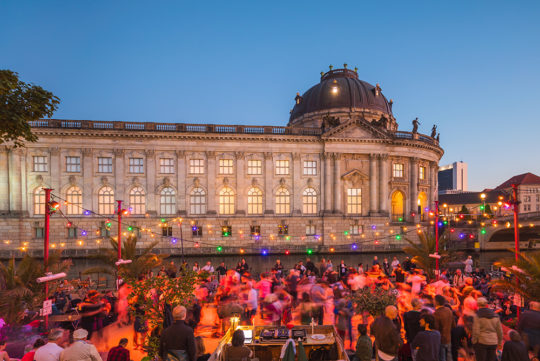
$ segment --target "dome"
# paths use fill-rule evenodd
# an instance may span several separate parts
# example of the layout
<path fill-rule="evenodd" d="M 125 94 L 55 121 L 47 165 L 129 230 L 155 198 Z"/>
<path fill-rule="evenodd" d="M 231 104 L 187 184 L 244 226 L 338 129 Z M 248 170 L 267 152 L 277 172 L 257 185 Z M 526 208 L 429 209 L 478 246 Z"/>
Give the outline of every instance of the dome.
<path fill-rule="evenodd" d="M 392 101 L 388 102 L 386 98 L 382 95 L 380 85 L 374 86 L 364 81 L 358 79 L 358 75 L 356 71 L 345 68 L 341 69 L 331 70 L 326 73 L 321 73 L 321 78 L 320 83 L 312 87 L 301 96 L 297 95 L 295 99 L 296 103 L 290 115 L 290 124 L 293 124 L 295 120 L 307 114 L 317 112 L 328 110 L 336 110 L 346 108 L 346 111 L 371 111 L 386 114 L 389 118 L 393 118 L 392 111 Z"/>

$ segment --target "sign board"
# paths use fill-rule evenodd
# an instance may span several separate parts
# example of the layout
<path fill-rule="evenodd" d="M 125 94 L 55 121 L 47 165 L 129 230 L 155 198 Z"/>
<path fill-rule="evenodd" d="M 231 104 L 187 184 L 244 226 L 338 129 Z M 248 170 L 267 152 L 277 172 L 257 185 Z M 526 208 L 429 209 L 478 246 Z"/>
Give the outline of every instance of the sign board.
<path fill-rule="evenodd" d="M 42 316 L 44 316 L 52 314 L 52 300 L 45 300 L 43 303 L 43 308 L 41 311 Z"/>

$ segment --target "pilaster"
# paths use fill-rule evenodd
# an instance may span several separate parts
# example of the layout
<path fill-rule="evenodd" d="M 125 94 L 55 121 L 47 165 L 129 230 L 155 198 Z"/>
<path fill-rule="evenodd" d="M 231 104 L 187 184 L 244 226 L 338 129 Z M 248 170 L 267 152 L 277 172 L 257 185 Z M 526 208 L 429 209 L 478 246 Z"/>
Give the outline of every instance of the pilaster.
<path fill-rule="evenodd" d="M 302 175 L 301 154 L 296 152 L 292 154 L 293 164 L 292 184 L 291 205 L 291 212 L 294 214 L 301 214 L 302 207 L 302 203 L 301 190 L 303 186 L 302 179 Z"/>
<path fill-rule="evenodd" d="M 10 207 L 10 199 L 12 195 L 10 194 L 9 181 L 9 162 L 10 152 L 7 146 L 0 148 L 0 212 L 5 212 L 9 211 Z"/>
<path fill-rule="evenodd" d="M 50 177 L 50 181 L 44 183 L 49 183 L 51 188 L 57 192 L 60 192 L 61 186 L 61 176 L 63 172 L 61 154 L 60 148 L 56 147 L 49 147 L 50 161 L 50 167 L 49 171 Z"/>
<path fill-rule="evenodd" d="M 334 180 L 333 185 L 334 195 L 333 199 L 334 201 L 334 205 L 333 207 L 334 213 L 342 213 L 342 196 L 341 173 L 341 158 L 342 158 L 340 153 L 332 153 L 332 157 L 334 161 Z"/>
<path fill-rule="evenodd" d="M 208 205 L 207 214 L 217 214 L 216 200 L 218 196 L 216 192 L 216 156 L 215 152 L 211 151 L 206 151 L 207 171 L 207 176 L 208 196 L 207 201 L 208 199 Z"/>
<path fill-rule="evenodd" d="M 245 160 L 244 152 L 235 152 L 235 163 L 236 177 L 237 193 L 236 214 L 246 214 L 247 208 L 247 198 L 246 194 L 247 190 L 246 179 L 245 174 L 247 173 L 244 166 Z M 263 200 L 267 196 L 265 192 L 263 192 Z"/>
<path fill-rule="evenodd" d="M 115 200 L 125 200 L 123 199 L 125 192 L 125 160 L 124 158 L 125 154 L 124 149 L 114 149 L 115 162 L 114 173 Z M 97 202 L 96 204 L 96 210 L 97 208 Z"/>
<path fill-rule="evenodd" d="M 387 215 L 389 214 L 389 210 L 388 205 L 390 201 L 389 196 L 389 173 L 388 154 L 379 154 L 379 180 L 380 178 L 379 187 L 379 211 Z"/>
<path fill-rule="evenodd" d="M 83 148 L 82 153 L 83 157 L 82 162 L 82 194 L 82 207 L 85 209 L 93 209 L 92 199 L 93 193 L 93 178 L 94 180 L 93 173 L 94 169 L 93 164 L 93 150 L 90 148 Z"/>
<path fill-rule="evenodd" d="M 265 209 L 264 214 L 274 214 L 273 195 L 273 182 L 272 182 L 274 174 L 273 165 L 273 154 L 270 152 L 264 152 L 264 180 L 265 194 L 268 195 L 264 198 L 265 204 Z"/>
<path fill-rule="evenodd" d="M 177 176 L 177 206 L 179 213 L 183 215 L 187 213 L 188 206 L 187 195 L 186 178 L 186 174 L 187 170 L 186 165 L 185 151 L 181 150 L 176 150 L 177 164 L 177 168 L 176 172 Z"/>
<path fill-rule="evenodd" d="M 145 172 L 147 184 L 147 206 L 146 208 L 148 213 L 156 213 L 159 206 L 156 199 L 156 168 L 155 153 L 154 149 L 147 149 L 145 152 L 145 159 L 146 166 Z"/>
<path fill-rule="evenodd" d="M 332 209 L 332 173 L 331 162 L 332 160 L 331 153 L 323 153 L 324 165 L 324 213 L 331 213 Z"/>
<path fill-rule="evenodd" d="M 370 202 L 370 214 L 377 214 L 379 210 L 378 207 L 378 189 L 377 185 L 378 181 L 377 170 L 377 164 L 378 154 L 370 154 L 369 163 L 370 172 L 369 176 Z"/>

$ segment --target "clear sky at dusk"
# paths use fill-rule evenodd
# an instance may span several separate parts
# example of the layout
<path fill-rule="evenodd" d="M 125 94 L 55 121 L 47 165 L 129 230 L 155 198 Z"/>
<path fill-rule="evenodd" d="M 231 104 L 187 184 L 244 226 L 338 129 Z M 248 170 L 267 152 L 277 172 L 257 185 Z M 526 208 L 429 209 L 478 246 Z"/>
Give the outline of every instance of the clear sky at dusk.
<path fill-rule="evenodd" d="M 496 186 L 513 175 L 529 171 L 540 175 L 540 120 L 538 108 L 540 93 L 540 1 L 352 1 L 348 2 L 286 1 L 132 1 L 0 1 L 0 68 L 18 72 L 23 80 L 41 85 L 61 98 L 61 105 L 54 117 L 76 119 L 270 125 L 286 125 L 296 92 L 302 93 L 319 81 L 319 73 L 328 69 L 328 65 L 358 67 L 359 78 L 372 84 L 379 83 L 386 97 L 394 100 L 393 110 L 401 130 L 411 130 L 411 119 L 420 118 L 420 132 L 428 133 L 434 123 L 438 125 L 445 154 L 440 165 L 461 160 L 469 163 L 469 189 L 476 190 Z"/>

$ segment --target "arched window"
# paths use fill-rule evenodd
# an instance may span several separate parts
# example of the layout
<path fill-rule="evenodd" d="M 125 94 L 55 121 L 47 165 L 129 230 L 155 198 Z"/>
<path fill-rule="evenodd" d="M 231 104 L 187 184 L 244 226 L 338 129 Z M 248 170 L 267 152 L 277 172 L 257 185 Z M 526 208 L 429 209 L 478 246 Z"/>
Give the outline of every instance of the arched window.
<path fill-rule="evenodd" d="M 44 215 L 45 213 L 45 191 L 40 187 L 34 191 L 33 203 L 34 207 L 34 215 Z"/>
<path fill-rule="evenodd" d="M 281 187 L 277 190 L 275 198 L 275 208 L 276 214 L 289 214 L 290 212 L 290 194 L 286 187 Z"/>
<path fill-rule="evenodd" d="M 424 220 L 426 208 L 427 206 L 427 197 L 426 193 L 422 192 L 421 191 L 418 195 L 417 203 L 419 214 L 420 214 L 422 218 L 420 219 Z"/>
<path fill-rule="evenodd" d="M 400 191 L 396 190 L 398 191 L 393 192 L 391 198 L 391 211 L 392 221 L 395 222 L 403 221 L 404 213 L 404 194 Z"/>
<path fill-rule="evenodd" d="M 176 214 L 176 203 L 175 190 L 170 187 L 166 187 L 161 190 L 160 197 L 160 213 L 165 215 L 169 215 Z"/>
<path fill-rule="evenodd" d="M 135 215 L 140 215 L 146 213 L 146 201 L 145 192 L 142 187 L 137 186 L 137 187 L 132 188 L 129 194 L 129 205 L 131 209 L 131 213 Z"/>
<path fill-rule="evenodd" d="M 67 210 L 66 210 L 68 215 L 78 215 L 82 214 L 82 192 L 80 188 L 76 186 L 71 186 L 66 192 L 66 199 L 68 203 L 67 206 Z"/>
<path fill-rule="evenodd" d="M 263 195 L 262 191 L 258 188 L 253 187 L 249 189 L 248 194 L 248 206 L 247 213 L 250 214 L 262 214 L 263 212 Z"/>
<path fill-rule="evenodd" d="M 219 213 L 222 214 L 234 214 L 235 210 L 235 195 L 233 190 L 229 187 L 226 187 L 222 188 L 219 194 Z"/>
<path fill-rule="evenodd" d="M 107 186 L 103 186 L 98 192 L 98 213 L 106 215 L 114 214 L 115 210 L 114 196 L 114 192 L 112 188 Z"/>
<path fill-rule="evenodd" d="M 206 212 L 206 195 L 205 190 L 199 187 L 195 187 L 191 192 L 190 195 L 190 204 L 191 214 L 205 214 Z"/>
<path fill-rule="evenodd" d="M 303 195 L 303 213 L 306 214 L 316 214 L 317 212 L 317 194 L 314 188 L 309 187 L 304 190 Z"/>
<path fill-rule="evenodd" d="M 351 188 L 347 189 L 347 213 L 350 214 L 359 214 L 362 212 L 361 207 L 361 200 L 362 202 L 361 193 L 361 189 L 359 188 Z"/>

